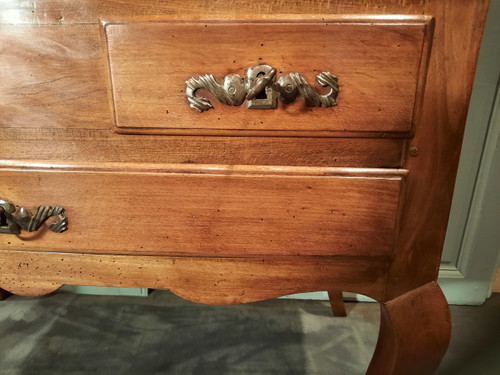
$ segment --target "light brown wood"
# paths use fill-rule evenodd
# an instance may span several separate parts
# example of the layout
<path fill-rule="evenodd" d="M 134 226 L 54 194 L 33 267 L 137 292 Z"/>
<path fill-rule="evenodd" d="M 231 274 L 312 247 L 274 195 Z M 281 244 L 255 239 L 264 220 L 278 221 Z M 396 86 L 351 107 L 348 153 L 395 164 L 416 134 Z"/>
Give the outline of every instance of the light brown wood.
<path fill-rule="evenodd" d="M 394 167 L 401 166 L 404 141 L 393 139 L 346 139 L 284 138 L 170 137 L 121 136 L 110 132 L 112 125 L 112 114 L 107 103 L 105 66 L 102 56 L 98 25 L 75 25 L 58 28 L 51 26 L 32 27 L 24 25 L 3 25 L 0 35 L 3 45 L 11 46 L 0 53 L 0 100 L 2 104 L 0 120 L 1 159 L 10 159 L 21 150 L 24 159 L 47 160 L 74 160 L 76 155 L 79 160 L 100 161 L 125 161 L 179 163 L 197 163 L 279 165 Z M 37 57 L 37 64 L 33 64 L 33 56 Z M 335 136 L 347 136 L 341 132 Z"/>
<path fill-rule="evenodd" d="M 449 318 L 445 301 L 435 284 L 450 206 L 470 93 L 488 0 L 337 0 L 327 1 L 261 0 L 201 1 L 123 0 L 69 2 L 62 0 L 0 1 L 0 197 L 32 209 L 41 203 L 67 206 L 70 230 L 60 235 L 45 230 L 32 234 L 0 236 L 0 287 L 21 295 L 47 294 L 65 283 L 89 285 L 170 288 L 183 297 L 202 303 L 234 303 L 254 301 L 291 293 L 324 290 L 342 290 L 365 294 L 383 303 L 380 341 L 369 371 L 378 374 L 430 373 L 444 353 L 449 335 Z M 183 21 L 184 37 L 196 36 L 195 22 L 209 18 L 208 34 L 219 19 L 221 35 L 230 40 L 228 25 L 238 20 L 267 22 L 332 19 L 358 19 L 346 36 L 338 23 L 327 42 L 340 47 L 327 56 L 342 85 L 338 106 L 330 112 L 361 108 L 337 123 L 335 115 L 325 124 L 299 121 L 304 113 L 292 117 L 293 126 L 276 118 L 262 123 L 275 131 L 259 134 L 229 119 L 230 108 L 212 128 L 227 131 L 216 136 L 208 130 L 191 136 L 115 134 L 106 49 L 100 34 L 102 20 L 133 22 L 115 28 L 110 52 L 135 53 L 135 61 L 112 60 L 111 67 L 136 69 L 137 60 L 164 56 L 154 44 L 152 19 L 161 30 L 166 20 Z M 198 55 L 179 67 L 178 76 L 214 73 L 219 80 L 231 71 L 242 75 L 258 50 L 266 49 L 263 59 L 280 61 L 280 55 L 267 49 L 286 52 L 273 38 L 263 46 L 241 45 L 211 50 L 201 65 Z M 385 105 L 394 116 L 381 121 L 373 106 L 359 108 L 364 98 L 354 95 L 342 105 L 342 94 L 354 89 L 342 78 L 376 65 L 387 85 L 375 92 L 370 84 L 370 97 Z M 330 66 L 312 67 L 315 57 L 303 47 L 277 68 L 287 73 L 287 63 L 312 82 L 314 69 L 330 69 Z M 136 107 L 125 125 L 141 132 L 153 126 Z M 139 57 L 137 47 L 123 50 L 116 41 L 135 42 L 142 35 L 152 35 L 143 42 L 149 49 Z M 181 115 L 176 122 L 183 133 L 200 125 L 195 113 L 189 122 Z M 177 248 L 159 235 L 167 228 L 175 228 Z M 227 68 L 228 51 L 240 52 L 235 68 Z M 288 46 L 312 39 L 305 32 L 293 40 L 282 38 Z M 346 50 L 359 64 L 337 64 Z M 246 38 L 256 42 L 260 31 L 247 27 Z M 283 208 L 292 200 L 294 209 L 307 208 L 297 216 Z M 155 77 L 138 75 L 128 83 L 142 79 L 150 87 Z M 401 55 L 391 42 L 400 41 L 408 54 Z M 222 233 L 227 241 L 219 245 L 214 235 Z M 366 82 L 376 82 L 377 76 L 370 73 Z M 112 74 L 126 81 L 123 70 Z M 313 32 L 311 23 L 299 27 Z M 124 30 L 135 31 L 129 35 L 116 35 Z M 136 30 L 134 21 L 147 27 Z M 216 218 L 218 208 L 226 216 Z M 373 28 L 365 22 L 375 18 Z M 268 27 L 265 36 L 275 35 Z M 300 132 L 305 126 L 312 134 Z M 169 78 L 157 82 L 161 87 Z"/>
<path fill-rule="evenodd" d="M 336 290 L 329 290 L 328 293 L 329 300 L 332 310 L 333 315 L 336 317 L 343 317 L 347 316 L 345 305 L 343 300 L 343 296 L 342 291 Z"/>
<path fill-rule="evenodd" d="M 381 324 L 379 338 L 374 356 L 366 375 L 378 374 L 397 375 L 411 375 L 432 374 L 437 368 L 447 349 L 451 334 L 451 318 L 446 300 L 437 283 L 432 282 L 409 292 L 390 301 L 381 304 Z"/>
<path fill-rule="evenodd" d="M 429 18 L 421 17 L 396 19 L 349 17 L 299 17 L 295 19 L 276 17 L 272 21 L 207 19 L 195 22 L 182 20 L 131 22 L 110 21 L 103 24 L 110 70 L 112 99 L 116 125 L 120 131 L 136 133 L 258 135 L 324 135 L 332 131 L 409 132 L 411 128 L 421 61 L 428 51 L 422 48 L 428 28 Z M 319 87 L 314 77 L 321 72 L 330 72 L 339 78 L 340 92 L 338 98 L 338 106 L 329 108 L 306 107 L 302 98 L 297 98 L 291 105 L 279 104 L 276 110 L 247 110 L 244 105 L 230 106 L 221 104 L 210 93 L 207 97 L 215 108 L 201 113 L 189 107 L 186 97 L 186 78 L 213 74 L 221 84 L 225 75 L 233 72 L 245 78 L 247 69 L 257 64 L 269 64 L 278 70 L 277 76 L 298 72 L 320 93 L 328 91 Z M 197 96 L 205 96 L 205 91 L 201 89 Z"/>
<path fill-rule="evenodd" d="M 256 301 L 295 293 L 329 289 L 334 285 L 347 291 L 361 293 L 379 300 L 383 295 L 384 277 L 389 259 L 382 257 L 365 258 L 361 257 L 301 257 L 298 263 L 296 257 L 226 258 L 151 256 L 100 255 L 90 254 L 71 254 L 3 250 L 0 259 L 0 284 L 7 290 L 20 295 L 42 295 L 56 290 L 64 283 L 83 285 L 149 288 L 167 288 L 183 298 L 196 302 L 210 304 L 230 304 Z"/>
<path fill-rule="evenodd" d="M 19 25 L 1 25 L 0 45 L 9 47 L 3 48 L 0 57 L 0 100 L 2 104 L 1 127 L 60 128 L 110 128 L 112 124 L 109 108 L 101 52 L 101 46 L 98 25 L 74 25 L 61 28 L 50 26 L 42 26 L 35 28 Z"/>
<path fill-rule="evenodd" d="M 134 1 L 112 0 L 85 0 L 85 6 L 77 6 L 64 0 L 37 0 L 36 5 L 19 0 L 0 2 L 0 23 L 32 24 L 36 25 L 45 24 L 62 25 L 78 23 L 97 23 L 102 18 L 106 19 L 115 18 L 119 16 L 124 18 L 142 16 L 162 18 L 166 15 L 209 14 L 229 18 L 239 15 L 253 15 L 272 16 L 280 13 L 293 14 L 422 14 L 424 9 L 425 1 L 419 0 L 387 0 L 382 2 L 375 0 L 331 0 L 326 2 L 322 0 L 281 0 L 277 1 L 261 0 L 233 0 L 229 3 L 223 0 L 212 1 L 196 0 L 185 1 L 181 0 L 146 0 Z"/>
<path fill-rule="evenodd" d="M 111 128 L 112 116 L 107 105 L 104 65 L 101 54 L 100 40 L 97 27 L 92 25 L 74 25 L 65 27 L 63 31 L 50 26 L 42 26 L 34 29 L 20 25 L 3 25 L 0 42 L 13 46 L 0 55 L 0 64 L 5 67 L 0 81 L 3 88 L 0 92 L 0 98 L 5 105 L 1 123 L 5 127 L 44 127 Z M 381 58 L 371 59 L 371 67 L 364 61 L 356 62 L 345 58 L 339 63 L 336 51 L 350 47 L 355 53 L 350 59 L 366 59 L 363 55 L 362 46 L 356 46 L 351 39 L 344 40 L 342 46 L 331 46 L 328 51 L 336 56 L 323 55 L 321 65 L 326 61 L 335 61 L 335 67 L 340 69 L 339 73 L 345 77 L 342 69 L 346 70 L 348 87 L 343 87 L 343 96 L 348 98 L 337 108 L 313 108 L 311 113 L 303 112 L 303 104 L 299 100 L 287 109 L 287 121 L 275 121 L 276 111 L 240 111 L 234 107 L 223 108 L 224 115 L 213 110 L 203 114 L 205 126 L 192 131 L 175 120 L 175 128 L 166 129 L 170 133 L 209 134 L 214 131 L 224 134 L 234 134 L 223 129 L 226 123 L 223 116 L 231 116 L 231 122 L 237 121 L 240 127 L 245 123 L 242 134 L 276 134 L 273 130 L 276 126 L 294 128 L 289 123 L 295 124 L 295 132 L 285 134 L 307 135 L 309 129 L 319 136 L 329 135 L 345 136 L 345 131 L 379 131 L 390 130 L 407 131 L 411 124 L 415 88 L 419 70 L 422 38 L 427 19 L 415 18 L 379 28 L 389 28 L 382 35 L 395 40 L 385 41 L 379 32 L 373 34 L 379 36 L 373 41 L 366 41 L 362 38 L 355 38 L 390 62 L 400 55 L 413 61 L 404 64 L 406 68 L 413 64 L 413 72 L 402 71 L 398 74 L 392 69 L 387 71 L 387 64 Z M 142 106 L 146 100 L 152 104 L 161 96 L 161 106 L 170 93 L 176 95 L 175 106 L 186 110 L 186 116 L 192 116 L 195 124 L 200 118 L 199 114 L 185 106 L 186 100 L 180 90 L 184 90 L 184 80 L 197 72 L 196 61 L 181 61 L 181 66 L 189 70 L 183 73 L 178 68 L 174 69 L 177 79 L 168 76 L 168 82 L 181 82 L 179 91 L 169 89 L 166 84 L 159 88 L 157 76 L 151 84 L 153 89 L 168 90 L 159 95 L 147 88 L 139 91 L 151 97 L 139 100 Z M 315 82 L 315 70 L 320 71 L 321 67 L 311 70 L 309 62 L 303 59 L 297 59 L 289 45 L 284 45 L 297 63 L 286 62 L 286 67 L 300 71 L 311 83 Z M 125 74 L 137 94 L 139 85 L 149 84 L 143 77 L 139 77 L 134 81 L 129 68 Z M 148 132 L 148 127 L 157 127 L 140 118 L 131 120 L 138 131 Z M 335 121 L 321 119 L 319 123 L 310 122 L 311 115 L 322 117 L 326 110 Z M 164 117 L 167 122 L 178 113 L 168 104 L 170 117 L 166 117 L 166 109 L 155 115 Z M 234 69 L 233 56 L 229 68 L 222 68 L 222 62 L 211 64 L 220 70 Z M 31 65 L 30 59 L 35 53 L 44 64 Z M 162 70 L 172 71 L 164 62 L 174 60 L 169 56 L 162 59 Z M 201 65 L 211 67 L 206 61 L 207 56 L 199 55 L 197 59 L 203 59 Z M 366 66 L 366 71 L 352 71 L 352 66 Z M 387 45 L 393 46 L 393 55 L 386 53 Z M 124 108 L 129 108 L 130 99 L 124 98 Z M 413 56 L 403 49 L 405 45 L 413 50 Z M 212 126 L 207 129 L 206 118 L 208 114 Z M 248 117 L 248 113 L 259 113 L 254 119 Z M 361 29 L 374 27 L 365 25 L 355 25 Z M 141 37 L 140 49 L 147 47 Z M 143 109 L 149 116 L 156 111 Z M 327 27 L 333 29 L 339 26 L 334 23 Z M 240 66 L 242 76 L 247 66 Z M 368 116 L 370 121 L 366 123 L 361 120 Z M 378 48 L 371 44 L 375 41 L 380 44 Z M 154 132 L 162 132 L 161 125 Z M 364 136 L 378 135 L 367 132 Z M 402 91 L 403 87 L 408 91 L 405 95 Z"/>
<path fill-rule="evenodd" d="M 0 130 L 0 160 L 9 160 L 22 149 L 22 160 L 64 162 L 77 160 L 91 162 L 128 162 L 151 163 L 213 164 L 232 165 L 281 165 L 337 167 L 394 168 L 401 167 L 405 141 L 397 139 L 314 138 L 282 137 L 188 137 L 166 136 L 162 137 L 129 135 L 125 136 L 105 130 L 75 129 L 37 129 L 33 128 L 7 129 Z M 38 123 L 30 122 L 24 126 L 33 126 Z M 37 111 L 37 107 L 24 109 Z"/>
<path fill-rule="evenodd" d="M 103 164 L 98 167 L 73 165 L 64 166 L 71 171 L 57 171 L 62 166 L 37 164 L 30 167 L 35 170 L 0 170 L 0 191 L 8 192 L 9 200 L 21 206 L 33 209 L 38 205 L 57 205 L 65 208 L 69 221 L 69 230 L 61 234 L 39 232 L 0 236 L 1 248 L 21 250 L 131 254 L 164 254 L 214 256 L 315 255 L 390 255 L 393 251 L 394 238 L 400 206 L 400 194 L 403 174 L 396 170 L 368 170 L 298 167 L 262 167 L 174 166 L 130 165 Z"/>

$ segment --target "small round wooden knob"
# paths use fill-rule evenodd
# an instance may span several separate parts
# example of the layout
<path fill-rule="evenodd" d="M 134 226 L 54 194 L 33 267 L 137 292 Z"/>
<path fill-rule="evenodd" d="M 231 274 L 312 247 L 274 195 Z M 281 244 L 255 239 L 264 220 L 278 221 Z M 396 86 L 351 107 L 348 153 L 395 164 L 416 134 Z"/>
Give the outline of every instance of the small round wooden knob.
<path fill-rule="evenodd" d="M 410 147 L 409 148 L 409 155 L 413 157 L 414 157 L 418 156 L 419 152 L 418 148 L 416 146 L 412 146 Z"/>

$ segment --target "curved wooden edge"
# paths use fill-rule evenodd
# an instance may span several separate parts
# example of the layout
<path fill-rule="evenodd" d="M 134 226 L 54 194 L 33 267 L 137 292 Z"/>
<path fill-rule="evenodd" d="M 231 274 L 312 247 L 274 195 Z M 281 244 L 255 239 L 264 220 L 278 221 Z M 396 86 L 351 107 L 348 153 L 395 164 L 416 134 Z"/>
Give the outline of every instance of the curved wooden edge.
<path fill-rule="evenodd" d="M 311 256 L 298 258 L 293 256 L 242 258 L 235 258 L 155 256 L 138 256 L 41 252 L 25 251 L 0 251 L 0 288 L 19 295 L 43 295 L 51 292 L 64 284 L 94 286 L 106 286 L 140 288 L 156 288 L 169 289 L 180 297 L 193 302 L 208 304 L 232 304 L 259 301 L 296 293 L 329 290 L 335 288 L 363 294 L 379 300 L 383 298 L 388 262 L 387 257 L 371 257 L 369 262 L 366 257 L 317 257 Z"/>
<path fill-rule="evenodd" d="M 381 322 L 378 342 L 372 359 L 366 375 L 394 375 L 398 374 L 405 375 L 422 375 L 434 373 L 447 349 L 451 334 L 451 319 L 447 302 L 440 288 L 436 282 L 431 282 L 385 303 L 381 303 Z"/>
<path fill-rule="evenodd" d="M 26 283 L 20 283 L 14 286 L 6 286 L 4 290 L 7 296 L 12 295 L 17 295 L 29 297 L 35 297 L 44 296 L 52 293 L 58 290 L 64 284 L 56 284 L 58 283 L 39 281 L 41 282 L 33 283 L 28 282 Z M 1 301 L 4 298 L 0 298 Z"/>

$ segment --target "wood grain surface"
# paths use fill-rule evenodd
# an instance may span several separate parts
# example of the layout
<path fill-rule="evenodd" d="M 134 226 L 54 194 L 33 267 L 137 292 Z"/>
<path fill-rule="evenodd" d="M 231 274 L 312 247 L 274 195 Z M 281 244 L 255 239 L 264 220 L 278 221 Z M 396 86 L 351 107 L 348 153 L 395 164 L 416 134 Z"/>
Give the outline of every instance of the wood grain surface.
<path fill-rule="evenodd" d="M 392 298 L 436 278 L 449 209 L 476 59 L 488 2 L 484 0 L 470 1 L 338 1 L 239 1 L 225 2 L 144 0 L 135 2 L 86 0 L 84 7 L 60 0 L 39 0 L 36 4 L 19 1 L 0 2 L 0 15 L 2 46 L 0 75 L 1 143 L 0 152 L 3 160 L 45 160 L 49 163 L 80 160 L 98 163 L 102 161 L 175 163 L 266 164 L 293 165 L 394 166 L 403 164 L 409 170 L 407 202 L 389 282 L 387 298 Z M 436 23 L 425 94 L 416 115 L 415 136 L 411 143 L 414 156 L 406 157 L 400 153 L 405 141 L 394 140 L 390 147 L 387 139 L 359 143 L 360 139 L 325 140 L 306 138 L 298 140 L 274 137 L 267 140 L 230 137 L 165 137 L 161 140 L 151 136 L 115 135 L 110 133 L 113 124 L 105 90 L 101 85 L 107 74 L 100 50 L 99 23 L 101 19 L 145 17 L 160 19 L 181 14 L 206 15 L 228 19 L 250 14 L 270 19 L 276 14 L 415 14 L 435 17 Z"/>
<path fill-rule="evenodd" d="M 43 25 L 35 28 L 28 25 L 1 25 L 0 45 L 4 46 L 0 55 L 0 123 L 1 159 L 79 160 L 184 163 L 204 163 L 227 164 L 335 166 L 372 167 L 398 167 L 402 164 L 404 141 L 386 138 L 390 134 L 377 134 L 385 138 L 371 140 L 352 137 L 374 135 L 338 132 L 334 136 L 348 139 L 330 139 L 304 138 L 299 140 L 288 137 L 257 138 L 217 137 L 174 137 L 126 136 L 112 133 L 113 123 L 106 87 L 107 68 L 102 55 L 98 25 L 78 25 L 60 27 Z"/>
<path fill-rule="evenodd" d="M 74 166 L 42 165 L 29 166 L 32 170 L 4 170 L 0 172 L 0 189 L 13 204 L 32 209 L 39 205 L 64 206 L 69 222 L 69 231 L 59 234 L 48 232 L 46 226 L 37 232 L 0 236 L 0 247 L 8 249 L 45 251 L 159 255 L 164 254 L 214 256 L 309 255 L 388 255 L 392 253 L 400 204 L 401 183 L 405 173 L 397 170 L 362 170 L 296 167 L 273 168 L 198 166 L 153 166 L 149 164 L 123 167 L 111 164 Z"/>
<path fill-rule="evenodd" d="M 34 27 L 17 25 L 0 25 L 0 32 L 0 104 L 1 108 L 0 129 L 5 127 L 24 128 L 111 128 L 112 120 L 107 100 L 106 77 L 104 73 L 98 25 L 74 25 L 62 27 L 46 26 Z"/>
<path fill-rule="evenodd" d="M 68 162 L 78 160 L 84 162 L 179 163 L 188 164 L 255 165 L 274 165 L 340 167 L 396 168 L 401 167 L 406 153 L 406 141 L 398 139 L 384 138 L 323 138 L 285 137 L 219 137 L 132 135 L 120 135 L 109 130 L 77 129 L 65 129 L 8 128 L 0 130 L 0 160 L 17 159 L 36 161 Z"/>
<path fill-rule="evenodd" d="M 255 0 L 251 1 L 245 0 L 215 0 L 211 1 L 199 0 L 146 0 L 134 1 L 112 0 L 85 0 L 85 6 L 76 5 L 66 0 L 38 0 L 33 3 L 22 0 L 0 1 L 0 23 L 9 24 L 28 24 L 33 25 L 48 24 L 61 25 L 79 23 L 97 23 L 102 18 L 107 19 L 114 18 L 118 15 L 123 18 L 137 17 L 162 18 L 166 15 L 212 15 L 226 18 L 238 15 L 254 15 L 271 16 L 277 14 L 423 14 L 426 0 L 328 0 Z"/>
<path fill-rule="evenodd" d="M 69 254 L 5 250 L 0 258 L 0 287 L 19 295 L 37 295 L 46 294 L 58 289 L 64 283 L 79 285 L 108 286 L 142 288 L 168 288 L 181 297 L 195 302 L 213 304 L 230 304 L 257 301 L 300 292 L 325 290 L 334 285 L 347 291 L 362 293 L 378 300 L 383 296 L 387 258 L 383 257 L 364 258 L 360 257 L 301 257 L 298 263 L 296 257 L 232 258 L 177 257 L 165 256 L 129 256 L 119 255 Z"/>
<path fill-rule="evenodd" d="M 68 209 L 69 230 L 61 235 L 47 231 L 0 236 L 0 288 L 23 295 L 43 295 L 66 283 L 103 286 L 168 288 L 185 298 L 204 303 L 233 303 L 254 301 L 292 293 L 322 290 L 359 292 L 383 302 L 381 336 L 370 373 L 397 374 L 430 373 L 446 349 L 449 323 L 446 304 L 436 283 L 478 52 L 488 4 L 488 0 L 305 0 L 164 1 L 160 0 L 122 1 L 13 0 L 0 3 L 0 197 L 32 209 L 39 204 L 59 204 Z M 189 136 L 116 134 L 110 100 L 109 73 L 100 32 L 101 20 L 154 20 L 160 22 L 137 31 L 132 23 L 112 29 L 112 72 L 125 89 L 144 78 L 146 90 L 153 86 L 134 64 L 163 56 L 153 37 L 165 20 L 194 20 L 182 25 L 184 32 L 167 41 L 173 47 L 197 34 L 208 46 L 215 30 L 226 48 L 196 55 L 172 73 L 184 79 L 191 75 L 214 73 L 219 80 L 230 70 L 241 75 L 253 61 L 274 64 L 275 52 L 296 51 L 275 65 L 279 71 L 296 70 L 312 82 L 314 70 L 332 70 L 342 84 L 338 107 L 329 109 L 335 115 L 344 107 L 346 115 L 320 125 L 300 121 L 302 114 L 291 115 L 293 126 L 270 118 L 260 122 L 283 135 L 245 137 L 253 121 L 232 121 L 227 107 L 223 117 L 215 116 L 221 105 L 206 114 L 213 129 L 240 129 L 240 136 Z M 326 66 L 313 66 L 316 57 L 286 40 L 281 47 L 272 30 L 247 27 L 241 46 L 229 47 L 231 21 L 259 19 L 268 23 L 283 19 L 352 17 L 388 20 L 384 25 L 361 22 L 345 36 L 339 25 L 327 38 L 331 45 Z M 379 114 L 373 104 L 350 113 L 358 98 L 347 82 L 360 84 L 363 66 L 369 67 L 367 92 L 387 107 Z M 125 127 L 164 127 L 150 108 L 146 117 L 120 108 Z M 201 34 L 195 23 L 203 18 L 230 23 L 215 27 L 211 22 Z M 349 52 L 351 64 L 337 65 L 340 47 Z M 375 69 L 389 86 L 374 91 Z M 314 137 L 290 137 L 304 127 L 316 132 Z M 186 121 L 173 106 L 174 126 Z M 147 92 L 146 100 L 157 97 L 162 106 L 163 92 Z M 148 54 L 141 55 L 137 45 L 143 35 Z M 197 117 L 183 123 L 184 129 L 199 126 Z M 309 39 L 294 34 L 298 46 Z M 162 68 L 153 67 L 162 85 Z M 136 75 L 127 83 L 126 68 Z M 430 41 L 432 23 L 435 19 L 435 30 Z M 187 45 L 177 57 L 189 52 Z M 122 59 L 133 56 L 133 64 Z M 267 38 L 260 42 L 261 30 Z"/>
<path fill-rule="evenodd" d="M 299 17 L 292 19 L 275 16 L 272 21 L 244 19 L 227 21 L 208 19 L 195 22 L 181 18 L 164 21 L 112 21 L 104 23 L 104 33 L 109 61 L 115 122 L 120 131 L 137 133 L 257 135 L 327 135 L 331 131 L 407 132 L 411 129 L 419 72 L 425 75 L 425 69 L 419 69 L 428 52 L 423 47 L 424 41 L 431 36 L 428 26 L 430 19 L 425 17 L 402 18 L 330 17 Z M 221 84 L 227 74 L 237 74 L 245 78 L 247 69 L 258 64 L 267 64 L 278 69 L 277 77 L 289 73 L 299 73 L 321 94 L 329 91 L 320 87 L 315 78 L 320 72 L 330 72 L 338 77 L 340 88 L 337 107 L 306 107 L 303 98 L 299 97 L 290 105 L 279 103 L 276 109 L 247 110 L 244 104 L 237 106 L 223 105 L 204 90 L 199 90 L 198 96 L 207 96 L 214 108 L 202 113 L 190 108 L 186 98 L 186 79 L 212 74 Z"/>

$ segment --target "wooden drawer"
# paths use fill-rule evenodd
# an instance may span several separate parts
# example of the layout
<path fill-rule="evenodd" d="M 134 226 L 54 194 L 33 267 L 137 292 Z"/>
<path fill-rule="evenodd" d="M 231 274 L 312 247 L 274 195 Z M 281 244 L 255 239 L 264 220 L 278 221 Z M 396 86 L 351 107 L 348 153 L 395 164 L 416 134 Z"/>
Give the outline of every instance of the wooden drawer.
<path fill-rule="evenodd" d="M 111 163 L 95 167 L 88 165 L 71 165 L 67 171 L 61 166 L 55 166 L 50 170 L 43 170 L 43 165 L 32 165 L 29 170 L 3 170 L 1 174 L 0 191 L 8 192 L 8 199 L 21 206 L 32 208 L 39 204 L 58 205 L 65 208 L 69 222 L 69 229 L 63 233 L 41 232 L 0 236 L 0 246 L 5 249 L 112 254 L 232 256 L 287 255 L 330 255 L 377 256 L 390 255 L 393 251 L 400 206 L 400 199 L 405 171 L 294 167 L 192 166 L 129 165 L 126 171 Z"/>
<path fill-rule="evenodd" d="M 120 132 L 167 134 L 220 135 L 366 136 L 409 136 L 422 91 L 431 36 L 430 17 L 331 17 L 300 16 L 296 17 L 274 17 L 268 21 L 264 19 L 222 20 L 218 19 L 157 21 L 104 21 L 103 32 L 105 38 L 116 130 Z M 258 64 L 267 64 L 277 70 L 275 78 L 297 72 L 317 93 L 326 94 L 330 88 L 321 89 L 315 77 L 322 72 L 329 72 L 338 78 L 339 91 L 336 105 L 327 108 L 306 106 L 301 95 L 290 104 L 278 103 L 278 109 L 245 109 L 244 101 L 237 105 L 220 104 L 207 90 L 199 89 L 197 96 L 206 96 L 214 108 L 200 113 L 188 106 L 186 81 L 191 77 L 198 81 L 215 79 L 220 84 L 228 80 L 228 87 L 216 89 L 233 93 L 239 86 L 243 89 L 247 69 Z M 280 96 L 279 92 L 271 90 L 274 96 Z"/>

